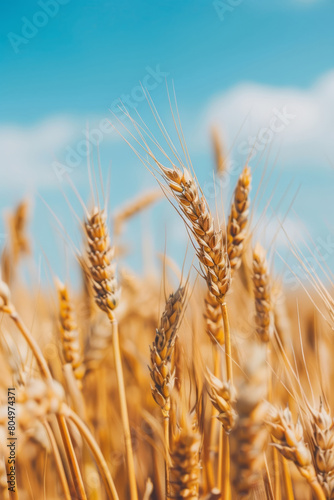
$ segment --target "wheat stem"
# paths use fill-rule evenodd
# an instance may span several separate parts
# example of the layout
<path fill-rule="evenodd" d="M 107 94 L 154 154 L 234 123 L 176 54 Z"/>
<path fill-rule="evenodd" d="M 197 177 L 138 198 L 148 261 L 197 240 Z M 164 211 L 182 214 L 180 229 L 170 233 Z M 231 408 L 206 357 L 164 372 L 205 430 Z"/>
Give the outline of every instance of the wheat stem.
<path fill-rule="evenodd" d="M 214 454 L 215 441 L 217 429 L 217 419 L 218 411 L 212 404 L 209 440 L 209 460 L 207 465 L 208 471 L 208 479 L 210 490 L 212 490 L 214 486 L 214 482 L 213 465 L 215 453 Z M 219 377 L 220 373 L 220 352 L 215 344 L 213 346 L 214 368 L 214 373 L 215 377 Z M 222 450 L 220 445 L 221 443 L 221 439 L 219 440 L 218 463 L 218 483 L 221 476 Z M 222 426 L 220 424 L 219 428 L 221 433 Z"/>
<path fill-rule="evenodd" d="M 233 381 L 232 364 L 231 347 L 231 343 L 230 330 L 227 307 L 226 302 L 222 303 L 222 311 L 224 330 L 225 353 L 226 365 L 226 369 L 227 379 L 232 387 Z M 227 433 L 223 429 L 223 450 L 222 473 L 223 479 L 222 500 L 229 500 L 230 496 L 230 462 L 229 441 L 229 437 Z"/>
<path fill-rule="evenodd" d="M 232 363 L 231 346 L 231 342 L 230 329 L 226 301 L 222 305 L 222 311 L 224 330 L 225 351 L 226 365 L 226 371 L 228 381 L 232 386 L 233 382 Z"/>
<path fill-rule="evenodd" d="M 114 500 L 119 500 L 118 494 L 106 462 L 101 452 L 101 451 L 91 433 L 85 423 L 81 420 L 79 416 L 68 407 L 65 407 L 64 411 L 70 420 L 72 420 L 86 441 L 96 461 L 102 476 L 103 481 L 108 495 L 108 498 Z"/>
<path fill-rule="evenodd" d="M 59 451 L 56 440 L 53 433 L 49 423 L 45 419 L 43 424 L 47 433 L 53 453 L 54 457 L 55 463 L 64 495 L 65 500 L 71 500 L 71 496 L 66 476 L 64 469 Z"/>
<path fill-rule="evenodd" d="M 79 500 L 87 500 L 84 486 L 77 458 L 74 451 L 73 446 L 70 435 L 64 415 L 57 414 L 57 419 L 61 434 L 64 444 L 68 459 L 76 490 Z"/>
<path fill-rule="evenodd" d="M 286 500 L 294 500 L 294 496 L 291 478 L 290 472 L 287 460 L 283 457 L 282 456 L 283 475 L 283 479 L 285 487 Z"/>
<path fill-rule="evenodd" d="M 166 498 L 170 497 L 169 496 L 169 412 L 164 418 L 164 432 L 165 452 L 165 486 Z"/>
<path fill-rule="evenodd" d="M 313 482 L 309 482 L 310 486 L 314 493 L 317 500 L 326 500 L 326 497 L 320 485 L 317 481 L 311 481 Z"/>
<path fill-rule="evenodd" d="M 278 450 L 274 447 L 272 451 L 273 457 L 274 481 L 275 496 L 275 500 L 281 499 L 280 474 L 278 454 Z M 268 366 L 268 399 L 269 403 L 273 403 L 273 383 L 272 374 Z M 267 362 L 269 366 L 272 366 L 272 352 L 270 347 L 270 343 L 267 343 Z"/>
<path fill-rule="evenodd" d="M 112 338 L 114 357 L 120 405 L 122 422 L 124 432 L 126 452 L 129 480 L 130 492 L 131 500 L 137 500 L 138 498 L 135 474 L 133 452 L 132 448 L 130 427 L 129 423 L 124 380 L 121 358 L 118 330 L 118 325 L 116 319 L 111 319 L 112 333 Z"/>
<path fill-rule="evenodd" d="M 223 440 L 222 447 L 223 452 L 222 463 L 222 477 L 221 498 L 223 500 L 230 500 L 230 457 L 229 440 L 229 436 L 223 428 L 222 430 L 222 436 Z"/>
<path fill-rule="evenodd" d="M 45 359 L 39 346 L 25 325 L 17 312 L 12 304 L 8 307 L 8 311 L 4 311 L 9 313 L 10 317 L 13 321 L 23 336 L 33 353 L 37 362 L 39 368 L 43 377 L 47 380 L 51 380 L 51 374 L 49 368 Z"/>
<path fill-rule="evenodd" d="M 218 478 L 217 485 L 219 490 L 222 491 L 223 477 L 225 473 L 225 471 L 223 467 L 223 459 L 224 439 L 224 430 L 222 425 L 220 425 L 219 432 L 219 439 L 218 460 Z"/>

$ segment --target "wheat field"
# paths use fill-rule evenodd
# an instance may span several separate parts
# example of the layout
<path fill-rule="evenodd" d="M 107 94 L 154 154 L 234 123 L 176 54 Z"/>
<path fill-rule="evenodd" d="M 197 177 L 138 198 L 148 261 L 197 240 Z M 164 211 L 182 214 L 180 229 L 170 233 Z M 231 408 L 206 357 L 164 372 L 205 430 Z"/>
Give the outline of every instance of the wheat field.
<path fill-rule="evenodd" d="M 0 297 L 1 322 L 0 343 L 1 382 L 0 431 L 0 497 L 4 499 L 108 499 L 119 500 L 208 499 L 334 499 L 334 436 L 332 408 L 333 305 L 330 270 L 325 269 L 329 283 L 325 284 L 291 242 L 291 251 L 304 270 L 306 283 L 297 294 L 286 288 L 271 264 L 272 249 L 265 248 L 254 238 L 252 215 L 252 162 L 240 170 L 232 198 L 221 200 L 219 192 L 213 205 L 205 198 L 181 136 L 182 156 L 163 134 L 172 154 L 168 155 L 150 134 L 133 121 L 135 133 L 128 142 L 141 162 L 154 174 L 161 189 L 143 194 L 112 211 L 101 203 L 88 203 L 81 218 L 82 247 L 76 251 L 76 265 L 82 276 L 80 287 L 54 277 L 46 293 L 39 293 L 37 280 L 28 287 L 19 272 L 21 263 L 30 260 L 32 244 L 28 228 L 30 206 L 24 201 L 12 210 L 6 220 L 9 239 L 2 253 Z M 116 237 L 126 230 L 126 222 L 159 202 L 165 196 L 178 212 L 194 256 L 192 269 L 181 268 L 165 254 L 160 275 L 144 275 L 117 264 L 121 250 Z M 215 130 L 213 140 L 216 162 L 215 175 L 219 177 L 225 170 L 225 155 Z"/>

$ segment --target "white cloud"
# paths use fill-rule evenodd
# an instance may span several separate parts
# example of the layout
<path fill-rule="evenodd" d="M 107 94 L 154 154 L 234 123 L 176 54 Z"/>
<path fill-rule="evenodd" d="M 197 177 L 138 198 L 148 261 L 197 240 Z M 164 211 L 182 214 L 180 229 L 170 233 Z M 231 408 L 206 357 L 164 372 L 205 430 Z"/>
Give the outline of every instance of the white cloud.
<path fill-rule="evenodd" d="M 0 150 L 2 183 L 5 183 L 7 189 L 14 189 L 18 192 L 37 189 L 37 187 L 55 185 L 57 180 L 53 163 L 57 161 L 63 164 L 67 164 L 66 154 L 69 148 L 77 153 L 77 161 L 85 165 L 87 157 L 85 146 L 87 142 L 86 138 L 87 132 L 84 120 L 67 116 L 53 116 L 32 126 L 21 126 L 9 124 L 0 124 Z M 118 140 L 117 134 L 111 133 L 111 128 L 106 129 L 108 118 L 100 117 L 94 117 L 89 120 L 90 149 L 103 141 Z"/>
<path fill-rule="evenodd" d="M 210 146 L 206 141 L 208 128 L 215 123 L 221 127 L 227 144 L 231 145 L 235 141 L 233 149 L 246 158 L 255 140 L 257 152 L 261 153 L 263 149 L 271 147 L 272 143 L 281 144 L 280 159 L 290 166 L 304 166 L 320 167 L 334 160 L 333 146 L 331 139 L 334 135 L 334 71 L 325 75 L 309 89 L 271 87 L 254 83 L 242 83 L 223 93 L 212 98 L 207 107 L 199 117 L 198 134 L 192 134 L 195 140 L 190 149 L 195 153 L 197 149 L 209 151 Z M 67 165 L 69 161 L 68 148 L 79 152 L 76 159 L 85 166 L 87 156 L 84 152 L 85 138 L 85 120 L 77 117 L 61 116 L 54 116 L 32 126 L 0 125 L 0 151 L 2 180 L 8 189 L 25 191 L 44 186 L 57 185 L 53 165 L 56 160 Z M 104 130 L 109 120 L 108 116 L 104 117 L 95 116 L 89 119 L 89 129 L 92 136 L 91 146 L 96 145 L 96 141 L 115 141 L 120 139 L 116 133 Z M 276 116 L 285 112 L 287 123 L 281 122 Z M 269 127 L 273 124 L 277 131 L 273 133 Z"/>
<path fill-rule="evenodd" d="M 208 105 L 204 113 L 202 122 L 205 129 L 200 131 L 200 136 L 205 136 L 209 127 L 216 123 L 222 129 L 226 142 L 230 146 L 234 143 L 234 150 L 247 156 L 255 142 L 255 150 L 260 152 L 274 143 L 281 145 L 280 158 L 290 164 L 320 166 L 328 163 L 328 157 L 333 159 L 334 113 L 334 70 L 321 78 L 309 89 L 274 87 L 252 83 L 243 83 L 220 95 L 215 96 Z M 283 114 L 286 118 L 279 118 Z M 201 147 L 205 147 L 202 140 Z"/>
<path fill-rule="evenodd" d="M 54 155 L 71 140 L 75 137 L 77 129 L 76 123 L 68 117 L 59 116 L 48 119 L 33 126 L 2 125 L 0 128 L 0 151 L 2 178 L 7 188 L 26 189 L 32 189 L 37 185 L 44 185 L 54 181 L 54 175 L 50 166 L 54 158 Z"/>

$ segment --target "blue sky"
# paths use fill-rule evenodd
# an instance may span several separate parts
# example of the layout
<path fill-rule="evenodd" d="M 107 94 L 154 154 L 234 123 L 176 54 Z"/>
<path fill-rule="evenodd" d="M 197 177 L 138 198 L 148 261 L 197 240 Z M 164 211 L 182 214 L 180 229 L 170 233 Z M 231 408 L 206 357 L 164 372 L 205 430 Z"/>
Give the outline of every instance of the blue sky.
<path fill-rule="evenodd" d="M 7 122 L 30 123 L 53 113 L 77 113 L 81 115 L 104 112 L 111 102 L 142 79 L 146 66 L 160 65 L 162 70 L 170 73 L 177 86 L 178 99 L 186 109 L 203 104 L 211 94 L 228 88 L 241 81 L 254 81 L 274 85 L 295 85 L 303 88 L 311 84 L 319 75 L 332 68 L 334 39 L 332 24 L 334 9 L 333 2 L 292 0 L 285 2 L 243 1 L 232 12 L 226 11 L 224 21 L 220 20 L 212 2 L 193 0 L 179 2 L 173 1 L 81 1 L 69 0 L 67 4 L 59 6 L 59 11 L 26 45 L 18 44 L 19 53 L 15 54 L 7 34 L 11 32 L 20 35 L 23 25 L 22 16 L 31 21 L 35 13 L 41 10 L 37 2 L 23 0 L 7 4 L 2 15 L 1 34 L 2 74 L 6 75 L 2 83 L 1 119 Z"/>
<path fill-rule="evenodd" d="M 63 0 L 57 3 L 55 16 L 41 14 L 41 2 L 19 0 L 3 7 L 1 23 L 0 142 L 2 185 L 0 189 L 3 209 L 13 204 L 25 193 L 34 198 L 35 222 L 33 228 L 37 246 L 55 260 L 64 249 L 55 246 L 56 237 L 49 235 L 57 225 L 36 195 L 42 196 L 72 232 L 75 221 L 63 197 L 62 190 L 72 191 L 56 178 L 53 167 L 55 161 L 65 162 L 67 148 L 75 148 L 82 139 L 87 120 L 92 128 L 111 115 L 109 109 L 117 99 L 128 94 L 141 95 L 137 89 L 140 81 L 145 83 L 153 71 L 162 73 L 150 94 L 168 126 L 171 122 L 164 74 L 170 87 L 174 83 L 185 132 L 196 171 L 203 183 L 210 183 L 212 164 L 209 136 L 210 127 L 213 121 L 221 128 L 226 146 L 231 147 L 237 137 L 243 142 L 267 125 L 274 109 L 289 108 L 287 112 L 296 117 L 275 141 L 268 141 L 269 163 L 273 163 L 279 150 L 275 175 L 268 180 L 268 189 L 273 191 L 279 179 L 277 202 L 288 188 L 287 202 L 278 208 L 282 216 L 300 187 L 294 206 L 296 220 L 290 213 L 288 224 L 292 232 L 304 226 L 315 238 L 328 236 L 330 220 L 324 220 L 321 204 L 333 209 L 332 194 L 334 156 L 329 137 L 333 131 L 334 85 L 333 69 L 334 37 L 333 23 L 334 3 L 330 0 L 271 0 L 234 0 L 215 2 L 198 0 L 112 1 Z M 100 145 L 104 175 L 112 164 L 111 203 L 115 207 L 144 188 L 154 186 L 154 181 L 123 142 L 113 134 L 106 134 Z M 166 204 L 149 218 L 156 235 L 155 247 L 163 247 L 165 236 L 159 233 L 158 215 L 163 218 L 172 255 L 182 253 L 173 240 L 168 227 L 177 223 Z M 90 193 L 83 155 L 80 168 L 74 168 L 70 178 L 86 201 Z M 139 113 L 149 117 L 148 103 L 138 98 L 133 104 Z M 259 181 L 262 171 L 259 153 L 254 170 L 255 183 Z M 28 24 L 33 33 L 29 39 L 25 35 Z M 69 194 L 71 202 L 78 207 L 73 194 Z M 263 214 L 265 203 L 257 209 Z M 44 25 L 36 29 L 36 21 Z M 237 132 L 243 126 L 241 137 Z M 135 247 L 136 241 L 128 242 Z"/>

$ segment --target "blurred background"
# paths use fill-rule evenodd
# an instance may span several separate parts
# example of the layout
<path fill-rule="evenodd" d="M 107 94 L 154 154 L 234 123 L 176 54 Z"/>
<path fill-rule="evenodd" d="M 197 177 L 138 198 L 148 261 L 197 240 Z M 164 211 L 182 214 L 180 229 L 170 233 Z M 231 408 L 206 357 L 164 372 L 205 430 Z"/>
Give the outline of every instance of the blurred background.
<path fill-rule="evenodd" d="M 316 265 L 313 253 L 321 256 L 324 267 L 334 262 L 333 210 L 334 164 L 333 140 L 334 134 L 334 32 L 333 28 L 334 2 L 330 0 L 213 0 L 165 0 L 117 1 L 87 0 L 19 0 L 2 6 L 1 24 L 0 141 L 1 171 L 0 195 L 2 215 L 24 197 L 30 200 L 34 248 L 41 281 L 50 276 L 49 266 L 62 277 L 66 273 L 73 254 L 69 240 L 78 248 L 81 244 L 79 221 L 85 215 L 78 196 L 89 206 L 92 202 L 87 162 L 100 163 L 111 213 L 140 193 L 156 187 L 156 182 L 118 132 L 135 144 L 125 129 L 132 124 L 119 108 L 122 103 L 133 117 L 142 117 L 159 141 L 163 141 L 142 87 L 148 91 L 167 130 L 177 143 L 169 101 L 176 110 L 175 95 L 189 153 L 203 190 L 214 210 L 216 194 L 219 213 L 228 212 L 231 194 L 243 166 L 248 159 L 254 173 L 253 238 L 267 240 L 278 269 L 287 272 L 285 282 L 292 283 L 290 265 L 297 276 L 301 267 L 291 263 L 291 243 L 308 248 L 309 266 Z M 140 273 L 145 266 L 154 268 L 157 253 L 167 251 L 179 264 L 184 260 L 187 244 L 187 234 L 167 201 L 163 200 L 131 222 L 122 236 L 122 244 L 126 250 L 125 260 Z M 218 133 L 226 159 L 225 173 L 220 177 L 214 176 L 215 163 L 212 142 L 212 126 Z M 6 243 L 6 226 L 1 222 L 1 247 Z"/>

